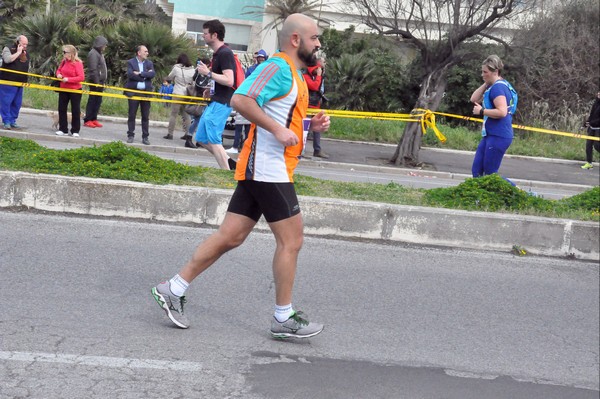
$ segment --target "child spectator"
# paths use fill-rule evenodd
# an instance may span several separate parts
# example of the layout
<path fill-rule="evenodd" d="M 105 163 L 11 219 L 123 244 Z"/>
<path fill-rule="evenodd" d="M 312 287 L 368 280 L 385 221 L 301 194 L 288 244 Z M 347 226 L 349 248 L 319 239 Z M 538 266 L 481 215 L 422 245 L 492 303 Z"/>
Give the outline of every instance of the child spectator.
<path fill-rule="evenodd" d="M 173 93 L 174 86 L 169 80 L 165 79 L 164 79 L 159 91 L 160 94 L 164 94 L 161 99 L 170 100 L 173 98 L 169 95 Z M 163 104 L 165 107 L 169 107 L 170 103 L 167 102 Z"/>

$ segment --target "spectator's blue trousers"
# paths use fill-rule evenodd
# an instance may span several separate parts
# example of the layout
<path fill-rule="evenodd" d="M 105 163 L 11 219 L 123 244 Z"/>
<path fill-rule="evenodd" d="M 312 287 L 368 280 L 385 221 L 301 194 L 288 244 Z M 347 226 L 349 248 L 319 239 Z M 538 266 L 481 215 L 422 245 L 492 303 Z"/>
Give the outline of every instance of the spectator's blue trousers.
<path fill-rule="evenodd" d="M 23 92 L 23 87 L 19 87 L 6 85 L 0 85 L 0 115 L 4 124 L 15 124 L 18 117 L 22 102 Z"/>

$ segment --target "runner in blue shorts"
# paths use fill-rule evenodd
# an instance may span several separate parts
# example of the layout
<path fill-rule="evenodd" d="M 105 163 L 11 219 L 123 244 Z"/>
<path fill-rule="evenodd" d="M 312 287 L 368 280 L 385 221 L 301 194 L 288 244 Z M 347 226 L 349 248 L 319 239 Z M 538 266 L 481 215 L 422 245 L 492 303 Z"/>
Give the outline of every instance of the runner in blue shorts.
<path fill-rule="evenodd" d="M 210 144 L 222 146 L 222 133 L 225 127 L 227 119 L 231 113 L 232 108 L 226 104 L 213 101 L 207 107 L 202 115 L 198 125 L 195 137 L 195 140 L 205 145 Z"/>
<path fill-rule="evenodd" d="M 233 87 L 236 67 L 233 51 L 224 43 L 225 27 L 219 20 L 212 20 L 204 23 L 203 28 L 203 38 L 206 44 L 214 51 L 212 60 L 209 66 L 200 61 L 197 70 L 199 74 L 206 76 L 210 79 L 210 88 L 205 90 L 204 97 L 210 97 L 211 101 L 202 115 L 195 135 L 196 141 L 202 144 L 215 158 L 221 169 L 235 170 L 236 162 L 229 157 L 222 145 L 222 134 L 227 120 L 232 110 L 230 101 L 234 91 Z"/>

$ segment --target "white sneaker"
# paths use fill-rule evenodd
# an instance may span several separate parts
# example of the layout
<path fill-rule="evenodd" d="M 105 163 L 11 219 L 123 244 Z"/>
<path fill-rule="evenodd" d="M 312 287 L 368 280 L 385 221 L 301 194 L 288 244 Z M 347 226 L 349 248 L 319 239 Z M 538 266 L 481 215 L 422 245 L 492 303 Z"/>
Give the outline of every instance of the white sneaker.
<path fill-rule="evenodd" d="M 230 148 L 225 151 L 225 152 L 229 154 L 238 154 L 238 149 L 233 147 Z"/>
<path fill-rule="evenodd" d="M 65 133 L 59 130 L 58 132 L 57 130 L 55 134 L 58 136 L 63 136 L 68 134 L 66 133 Z"/>
<path fill-rule="evenodd" d="M 77 133 L 73 133 L 72 136 L 75 137 L 79 137 L 79 134 Z"/>

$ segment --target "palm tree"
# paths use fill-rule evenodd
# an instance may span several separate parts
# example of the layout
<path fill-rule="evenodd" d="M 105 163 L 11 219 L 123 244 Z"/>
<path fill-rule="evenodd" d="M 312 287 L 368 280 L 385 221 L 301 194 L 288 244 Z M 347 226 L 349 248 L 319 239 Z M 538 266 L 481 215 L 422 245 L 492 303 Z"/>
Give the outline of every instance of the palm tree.
<path fill-rule="evenodd" d="M 320 11 L 322 4 L 322 0 L 267 0 L 264 8 L 259 6 L 247 6 L 243 9 L 250 9 L 242 14 L 262 16 L 269 15 L 274 15 L 274 20 L 263 27 L 263 30 L 267 31 L 272 29 L 279 30 L 278 28 L 289 15 L 299 13 L 309 16 L 317 21 L 317 22 L 329 25 L 330 21 L 320 17 Z"/>
<path fill-rule="evenodd" d="M 8 19 L 14 18 L 23 17 L 39 9 L 43 9 L 46 4 L 46 0 L 4 0 L 0 2 L 0 17 Z"/>
<path fill-rule="evenodd" d="M 185 52 L 191 59 L 195 59 L 197 52 L 192 41 L 184 34 L 174 35 L 169 26 L 155 22 L 135 21 L 121 21 L 107 36 L 109 43 L 107 51 L 107 66 L 112 77 L 111 81 L 117 82 L 125 77 L 127 60 L 134 56 L 134 49 L 136 45 L 143 44 L 147 46 L 156 71 L 156 81 L 161 80 L 168 74 L 175 63 L 179 54 Z"/>
<path fill-rule="evenodd" d="M 69 16 L 63 13 L 51 12 L 49 15 L 39 12 L 28 16 L 10 21 L 4 28 L 7 34 L 11 37 L 15 37 L 20 34 L 27 36 L 29 41 L 28 51 L 30 55 L 32 71 L 36 73 L 48 75 L 53 75 L 56 68 L 62 56 L 59 52 L 60 47 L 66 43 L 78 45 L 81 34 Z"/>
<path fill-rule="evenodd" d="M 101 26 L 102 27 L 114 26 L 119 22 L 125 20 L 154 20 L 154 18 L 149 12 L 144 0 L 122 0 L 118 1 L 112 0 L 80 0 L 77 9 L 77 17 L 79 26 L 85 29 Z"/>
<path fill-rule="evenodd" d="M 364 54 L 343 54 L 338 58 L 328 60 L 327 68 L 329 81 L 327 96 L 335 107 L 339 109 L 360 111 L 369 110 L 369 102 L 370 96 L 375 91 L 377 86 L 381 83 L 376 65 L 373 59 Z"/>
<path fill-rule="evenodd" d="M 5 34 L 5 24 L 13 20 L 17 20 L 29 15 L 33 15 L 39 10 L 43 9 L 46 4 L 46 0 L 0 0 L 0 34 Z"/>

